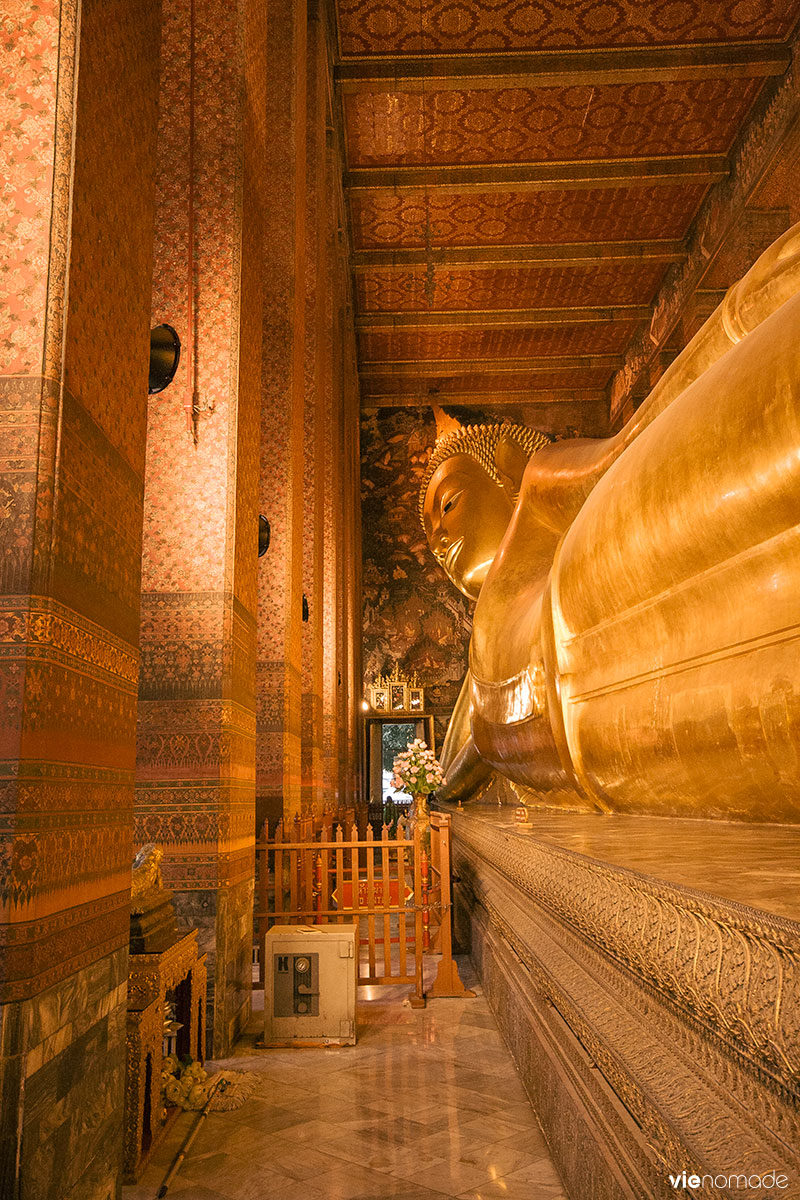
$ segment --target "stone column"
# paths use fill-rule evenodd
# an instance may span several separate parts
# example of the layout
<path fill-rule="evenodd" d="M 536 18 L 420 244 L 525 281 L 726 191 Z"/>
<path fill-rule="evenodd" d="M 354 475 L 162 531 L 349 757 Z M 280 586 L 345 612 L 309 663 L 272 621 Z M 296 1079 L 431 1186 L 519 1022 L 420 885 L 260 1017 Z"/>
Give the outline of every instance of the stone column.
<path fill-rule="evenodd" d="M 269 178 L 265 272 L 265 348 L 261 464 L 261 510 L 272 523 L 273 543 L 259 570 L 257 777 L 257 822 L 315 809 L 339 796 L 353 800 L 354 771 L 358 770 L 353 697 L 361 692 L 361 680 L 353 686 L 360 622 L 359 547 L 355 497 L 358 472 L 358 404 L 353 323 L 341 220 L 341 151 L 333 135 L 330 69 L 331 34 L 324 6 L 313 0 L 305 7 L 278 0 L 269 7 L 268 40 L 270 91 L 268 96 Z M 303 622 L 303 594 L 309 618 Z"/>
<path fill-rule="evenodd" d="M 152 322 L 172 324 L 182 339 L 182 358 L 173 384 L 150 398 L 142 582 L 142 652 L 138 737 L 136 835 L 139 843 L 154 841 L 165 847 L 164 876 L 182 919 L 199 928 L 201 947 L 209 953 L 207 1046 L 217 1057 L 227 1052 L 249 1016 L 254 825 L 255 651 L 258 437 L 262 341 L 262 250 L 266 72 L 263 0 L 165 0 L 157 193 L 157 227 Z"/>
<path fill-rule="evenodd" d="M 99 1200 L 118 1195 L 121 1164 L 140 576 L 156 139 L 160 4 L 147 0 L 84 0 L 83 5 L 12 1 L 5 11 L 4 33 L 15 60 L 6 102 L 12 111 L 6 230 L 12 242 L 6 293 L 2 298 L 4 339 L 0 384 L 0 641 L 0 714 L 3 907 L 0 1030 L 0 1194 L 25 1200 Z"/>
<path fill-rule="evenodd" d="M 352 803 L 357 797 L 360 779 L 362 747 L 358 732 L 362 724 L 360 704 L 363 693 L 360 662 L 361 614 L 360 474 L 358 408 L 359 404 L 352 309 L 349 299 L 348 276 L 339 178 L 334 157 L 331 178 L 332 229 L 330 267 L 332 283 L 329 302 L 330 378 L 326 420 L 325 598 L 326 620 L 324 668 L 325 794 Z"/>
<path fill-rule="evenodd" d="M 323 806 L 323 714 L 324 598 L 323 594 L 326 432 L 325 421 L 327 358 L 327 284 L 329 264 L 328 221 L 327 125 L 329 81 L 325 12 L 317 0 L 310 0 L 308 11 L 306 222 L 306 276 L 304 462 L 303 591 L 306 600 L 302 637 L 302 810 L 320 814 Z"/>
<path fill-rule="evenodd" d="M 342 691 L 343 678 L 339 639 L 342 623 L 340 610 L 342 549 L 340 541 L 341 523 L 341 391 L 337 374 L 340 327 L 339 316 L 339 301 L 342 282 L 338 249 L 339 226 L 337 209 L 334 205 L 337 192 L 331 187 L 328 194 L 328 203 L 332 210 L 328 233 L 329 272 L 326 299 L 325 376 L 325 440 L 323 529 L 324 549 L 323 582 L 323 759 L 324 801 L 327 806 L 336 806 L 343 797 L 339 766 L 341 731 L 339 716 L 339 698 Z M 329 146 L 328 178 L 334 179 L 334 160 Z"/>
<path fill-rule="evenodd" d="M 363 695 L 362 646 L 362 622 L 363 616 L 360 469 L 360 398 L 354 343 L 352 309 L 348 305 L 346 330 L 351 334 L 345 341 L 343 361 L 343 413 L 345 474 L 344 478 L 345 546 L 343 594 L 343 621 L 345 629 L 345 645 L 346 687 L 343 699 L 345 739 L 344 788 L 357 800 L 365 799 L 360 792 L 363 780 L 364 724 L 360 705 Z"/>
<path fill-rule="evenodd" d="M 301 811 L 302 622 L 305 340 L 306 302 L 306 154 L 307 6 L 284 0 L 268 4 L 267 27 L 268 88 L 266 110 L 269 135 L 265 179 L 270 182 L 266 203 L 264 255 L 264 344 L 260 476 L 260 510 L 272 524 L 272 543 L 258 570 L 258 602 L 256 798 L 258 823 Z"/>

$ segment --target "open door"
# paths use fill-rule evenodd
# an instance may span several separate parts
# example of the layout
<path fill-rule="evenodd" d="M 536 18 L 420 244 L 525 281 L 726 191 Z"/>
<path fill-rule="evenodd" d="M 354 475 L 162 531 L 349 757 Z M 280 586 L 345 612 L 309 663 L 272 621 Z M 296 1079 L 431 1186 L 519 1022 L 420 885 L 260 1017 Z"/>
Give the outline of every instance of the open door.
<path fill-rule="evenodd" d="M 390 797 L 397 803 L 406 804 L 410 797 L 405 793 L 395 791 L 391 784 L 393 759 L 415 738 L 423 739 L 429 747 L 435 749 L 433 720 L 431 716 L 411 717 L 406 716 L 395 718 L 367 718 L 367 743 L 370 821 L 378 820 L 385 800 Z"/>

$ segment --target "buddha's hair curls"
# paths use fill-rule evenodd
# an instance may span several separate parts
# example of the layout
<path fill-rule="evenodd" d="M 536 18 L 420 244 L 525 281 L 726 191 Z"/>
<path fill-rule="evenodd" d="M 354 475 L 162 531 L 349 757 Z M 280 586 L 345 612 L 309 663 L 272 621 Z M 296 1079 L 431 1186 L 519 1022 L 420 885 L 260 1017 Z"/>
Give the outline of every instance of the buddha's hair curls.
<path fill-rule="evenodd" d="M 460 454 L 468 454 L 476 460 L 499 487 L 504 485 L 496 464 L 497 447 L 501 439 L 508 438 L 515 442 L 529 458 L 539 449 L 553 440 L 550 436 L 523 425 L 509 423 L 466 426 L 439 439 L 434 446 L 423 477 L 419 494 L 419 516 L 424 528 L 424 506 L 427 489 L 437 468 L 450 457 Z"/>

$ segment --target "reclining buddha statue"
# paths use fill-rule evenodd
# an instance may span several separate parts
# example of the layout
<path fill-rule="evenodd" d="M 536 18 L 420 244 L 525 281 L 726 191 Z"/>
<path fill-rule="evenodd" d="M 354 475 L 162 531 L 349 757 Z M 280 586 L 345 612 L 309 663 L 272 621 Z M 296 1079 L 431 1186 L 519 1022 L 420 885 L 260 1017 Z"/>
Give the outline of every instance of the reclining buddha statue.
<path fill-rule="evenodd" d="M 601 811 L 781 822 L 800 821 L 800 224 L 762 255 L 668 369 L 622 431 L 611 438 L 555 440 L 516 425 L 466 426 L 437 441 L 424 477 L 419 508 L 430 548 L 454 585 L 476 602 L 467 676 L 451 720 L 443 753 L 447 781 L 441 799 L 470 799 L 494 770 L 540 798 Z"/>

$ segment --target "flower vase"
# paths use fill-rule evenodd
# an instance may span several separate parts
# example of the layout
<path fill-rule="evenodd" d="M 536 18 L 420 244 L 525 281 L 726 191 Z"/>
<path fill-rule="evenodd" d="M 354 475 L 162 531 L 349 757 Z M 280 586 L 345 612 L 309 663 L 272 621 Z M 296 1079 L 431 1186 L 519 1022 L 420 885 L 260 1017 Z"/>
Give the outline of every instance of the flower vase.
<path fill-rule="evenodd" d="M 412 798 L 412 816 L 411 825 L 414 832 L 419 831 L 422 845 L 425 849 L 430 849 L 430 818 L 426 793 L 413 793 Z"/>

